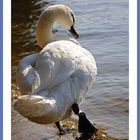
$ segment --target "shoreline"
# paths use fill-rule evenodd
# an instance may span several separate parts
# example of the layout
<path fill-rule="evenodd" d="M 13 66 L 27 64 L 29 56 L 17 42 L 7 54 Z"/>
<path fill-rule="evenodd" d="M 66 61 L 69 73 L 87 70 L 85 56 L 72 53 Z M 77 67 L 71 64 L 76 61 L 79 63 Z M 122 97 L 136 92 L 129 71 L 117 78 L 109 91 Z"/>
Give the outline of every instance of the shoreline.
<path fill-rule="evenodd" d="M 12 107 L 11 111 L 12 117 L 12 125 L 11 136 L 12 140 L 48 140 L 76 140 L 76 137 L 79 137 L 79 134 L 77 130 L 77 123 L 76 119 L 70 118 L 72 119 L 62 121 L 61 126 L 65 129 L 71 130 L 69 134 L 64 135 L 60 136 L 58 135 L 58 131 L 56 127 L 55 128 L 55 124 L 43 125 L 38 124 L 34 123 L 23 117 L 17 112 Z M 96 138 L 94 140 L 128 140 L 128 138 L 121 139 L 113 138 L 114 137 L 109 136 L 105 133 L 103 129 L 97 127 L 96 125 L 97 129 L 98 129 Z M 78 140 L 92 140 L 92 139 L 85 138 L 82 137 Z"/>

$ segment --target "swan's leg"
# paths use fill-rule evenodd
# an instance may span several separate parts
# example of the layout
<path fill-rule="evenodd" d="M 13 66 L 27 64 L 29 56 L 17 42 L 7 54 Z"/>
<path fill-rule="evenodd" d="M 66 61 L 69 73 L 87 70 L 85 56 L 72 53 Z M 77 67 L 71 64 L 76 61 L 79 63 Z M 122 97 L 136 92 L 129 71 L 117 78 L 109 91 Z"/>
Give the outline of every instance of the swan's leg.
<path fill-rule="evenodd" d="M 79 107 L 77 103 L 74 103 L 71 107 L 73 111 L 76 115 L 79 115 Z"/>
<path fill-rule="evenodd" d="M 58 134 L 62 135 L 66 133 L 65 132 L 61 126 L 59 121 L 55 123 L 60 133 Z"/>
<path fill-rule="evenodd" d="M 72 106 L 72 109 L 75 114 L 79 116 L 78 131 L 84 135 L 85 135 L 89 136 L 87 135 L 94 136 L 96 135 L 96 132 L 97 130 L 87 118 L 84 112 L 79 112 L 79 108 L 78 104 L 74 103 Z"/>

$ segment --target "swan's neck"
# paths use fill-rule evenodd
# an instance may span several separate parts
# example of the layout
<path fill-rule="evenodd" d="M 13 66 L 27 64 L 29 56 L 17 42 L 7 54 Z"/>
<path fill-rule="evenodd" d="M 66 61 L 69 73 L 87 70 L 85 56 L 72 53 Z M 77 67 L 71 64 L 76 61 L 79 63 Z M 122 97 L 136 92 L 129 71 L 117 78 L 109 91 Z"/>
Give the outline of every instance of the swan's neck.
<path fill-rule="evenodd" d="M 36 35 L 37 42 L 40 47 L 43 48 L 49 43 L 55 40 L 54 37 L 53 33 L 52 32 L 52 28 L 54 23 L 54 19 L 52 15 L 50 13 L 46 13 L 42 15 L 41 16 L 37 24 Z"/>

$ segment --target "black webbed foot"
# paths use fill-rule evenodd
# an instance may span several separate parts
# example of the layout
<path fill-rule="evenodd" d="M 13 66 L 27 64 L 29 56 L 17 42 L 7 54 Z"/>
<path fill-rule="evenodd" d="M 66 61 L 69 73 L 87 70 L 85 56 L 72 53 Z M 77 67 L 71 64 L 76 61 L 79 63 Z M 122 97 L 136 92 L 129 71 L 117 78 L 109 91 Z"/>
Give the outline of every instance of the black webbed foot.
<path fill-rule="evenodd" d="M 59 121 L 55 123 L 59 131 L 59 135 L 65 135 L 66 133 L 62 127 L 60 126 L 60 122 Z"/>
<path fill-rule="evenodd" d="M 78 128 L 79 132 L 86 136 L 95 136 L 97 131 L 97 130 L 87 118 L 84 112 L 80 112 L 82 113 L 79 113 L 79 121 Z"/>
<path fill-rule="evenodd" d="M 73 112 L 77 115 L 79 116 L 78 131 L 82 134 L 81 137 L 95 137 L 97 130 L 87 118 L 84 112 L 80 112 L 79 114 L 79 108 L 78 104 L 74 103 L 71 108 L 72 108 Z"/>

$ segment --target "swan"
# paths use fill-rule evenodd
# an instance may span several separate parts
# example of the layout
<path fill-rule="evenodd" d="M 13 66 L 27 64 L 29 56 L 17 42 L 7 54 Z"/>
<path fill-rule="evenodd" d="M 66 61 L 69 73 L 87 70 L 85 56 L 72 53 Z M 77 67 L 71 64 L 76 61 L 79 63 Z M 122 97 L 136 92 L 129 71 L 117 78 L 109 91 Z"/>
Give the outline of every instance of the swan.
<path fill-rule="evenodd" d="M 56 35 L 52 32 L 53 28 L 53 24 L 56 22 L 65 28 L 68 29 L 75 38 L 78 38 L 78 35 L 74 28 L 75 23 L 75 19 L 74 12 L 68 7 L 65 5 L 59 4 L 57 5 L 49 6 L 41 15 L 37 23 L 36 34 L 36 38 L 38 45 L 42 48 L 41 52 L 36 53 L 29 55 L 25 57 L 19 62 L 17 70 L 17 85 L 19 86 L 21 93 L 14 105 L 14 109 L 18 111 L 21 115 L 27 118 L 31 121 L 41 124 L 46 124 L 55 123 L 61 135 L 65 132 L 60 125 L 60 121 L 70 117 L 72 115 L 72 111 L 80 117 L 79 105 L 85 97 L 88 91 L 91 87 L 94 82 L 97 73 L 97 69 L 95 60 L 91 53 L 87 50 L 80 46 L 80 44 L 74 39 L 61 37 Z"/>

